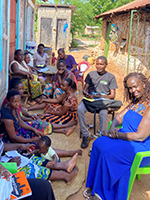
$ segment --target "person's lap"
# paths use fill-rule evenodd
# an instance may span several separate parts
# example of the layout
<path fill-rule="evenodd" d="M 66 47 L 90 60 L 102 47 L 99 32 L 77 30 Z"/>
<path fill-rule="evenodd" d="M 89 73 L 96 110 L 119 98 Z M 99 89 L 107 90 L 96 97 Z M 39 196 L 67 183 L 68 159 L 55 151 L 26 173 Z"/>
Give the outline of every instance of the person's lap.
<path fill-rule="evenodd" d="M 22 199 L 27 200 L 42 200 L 40 199 L 45 200 L 55 200 L 54 194 L 50 183 L 48 181 L 39 179 L 28 179 L 28 181 L 32 191 L 32 196 L 30 196 Z"/>

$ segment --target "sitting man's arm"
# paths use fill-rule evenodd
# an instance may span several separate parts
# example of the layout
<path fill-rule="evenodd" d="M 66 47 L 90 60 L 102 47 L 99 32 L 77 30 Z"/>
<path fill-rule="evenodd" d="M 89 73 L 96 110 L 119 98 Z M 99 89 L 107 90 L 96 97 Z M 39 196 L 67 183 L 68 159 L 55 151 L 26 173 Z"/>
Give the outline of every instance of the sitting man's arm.
<path fill-rule="evenodd" d="M 89 94 L 88 90 L 89 92 L 89 84 L 85 83 L 83 91 L 83 95 L 87 98 L 92 98 L 90 99 L 95 98 L 94 95 Z"/>
<path fill-rule="evenodd" d="M 115 93 L 116 93 L 115 89 L 110 90 L 110 94 L 106 95 L 103 95 L 99 93 L 97 94 L 92 95 L 88 93 L 89 84 L 86 83 L 84 87 L 83 94 L 85 97 L 90 98 L 98 98 L 102 97 L 105 98 L 114 99 L 115 97 Z"/>

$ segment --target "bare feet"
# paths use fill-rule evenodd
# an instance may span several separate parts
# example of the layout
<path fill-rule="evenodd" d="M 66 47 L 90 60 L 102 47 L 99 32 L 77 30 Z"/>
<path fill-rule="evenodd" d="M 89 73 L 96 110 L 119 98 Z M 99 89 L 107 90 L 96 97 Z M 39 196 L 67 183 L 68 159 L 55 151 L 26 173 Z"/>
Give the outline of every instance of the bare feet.
<path fill-rule="evenodd" d="M 78 154 L 77 152 L 72 158 L 67 161 L 67 164 L 68 166 L 66 171 L 69 173 L 72 172 L 73 169 L 77 162 Z"/>
<path fill-rule="evenodd" d="M 77 155 L 80 155 L 82 156 L 83 150 L 82 149 L 79 149 L 75 151 L 79 154 Z"/>
<path fill-rule="evenodd" d="M 67 185 L 70 185 L 73 181 L 77 175 L 78 173 L 78 168 L 79 167 L 75 166 L 71 173 L 70 172 L 69 177 L 67 181 L 66 182 Z"/>
<path fill-rule="evenodd" d="M 36 103 L 36 101 L 28 101 L 28 103 L 30 106 L 34 106 Z"/>
<path fill-rule="evenodd" d="M 78 153 L 78 155 L 82 156 L 83 150 L 82 149 L 79 149 L 75 150 L 71 150 L 70 153 L 71 151 L 70 155 L 71 157 L 77 153 Z"/>
<path fill-rule="evenodd" d="M 69 136 L 74 130 L 77 126 L 78 125 L 75 125 L 70 128 L 69 129 L 65 134 L 67 136 Z"/>

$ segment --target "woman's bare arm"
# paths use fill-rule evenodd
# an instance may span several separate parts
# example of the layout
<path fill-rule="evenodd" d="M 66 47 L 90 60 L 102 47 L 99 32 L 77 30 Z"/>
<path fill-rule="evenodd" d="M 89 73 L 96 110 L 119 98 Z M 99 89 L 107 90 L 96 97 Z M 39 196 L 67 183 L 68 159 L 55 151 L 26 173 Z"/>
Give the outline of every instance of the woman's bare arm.
<path fill-rule="evenodd" d="M 31 73 L 31 72 L 24 71 L 18 68 L 18 65 L 15 63 L 13 63 L 11 67 L 12 67 L 12 71 L 17 74 L 25 75 L 29 75 L 30 77 Z"/>
<path fill-rule="evenodd" d="M 123 117 L 128 110 L 129 110 L 129 106 L 127 106 L 127 107 L 123 109 L 120 113 L 117 114 L 113 121 L 111 125 L 110 130 L 111 131 L 115 130 L 115 129 L 118 125 L 122 124 L 123 120 Z"/>
<path fill-rule="evenodd" d="M 16 135 L 14 127 L 13 120 L 9 119 L 3 119 L 4 124 L 6 132 L 7 133 L 10 140 L 15 143 L 15 142 L 20 143 L 28 143 L 35 142 L 34 140 L 36 139 L 32 138 L 34 139 L 28 139 L 20 137 Z"/>
<path fill-rule="evenodd" d="M 51 98 L 46 99 L 42 99 L 42 101 L 40 102 L 44 103 L 42 102 L 49 103 L 61 103 L 64 98 L 64 94 L 61 94 L 58 98 L 54 99 L 55 98 L 51 99 Z"/>
<path fill-rule="evenodd" d="M 137 130 L 137 132 L 132 132 L 126 133 L 118 132 L 118 135 L 120 139 L 132 141 L 144 141 L 150 134 L 150 106 L 149 106 L 146 111 L 139 126 Z"/>
<path fill-rule="evenodd" d="M 71 72 L 75 70 L 76 68 L 76 64 L 73 64 L 72 67 L 72 69 L 70 69 Z"/>
<path fill-rule="evenodd" d="M 69 109 L 68 107 L 63 105 L 60 111 L 47 111 L 46 114 L 52 114 L 57 116 L 61 116 L 65 114 L 65 112 L 66 114 Z"/>

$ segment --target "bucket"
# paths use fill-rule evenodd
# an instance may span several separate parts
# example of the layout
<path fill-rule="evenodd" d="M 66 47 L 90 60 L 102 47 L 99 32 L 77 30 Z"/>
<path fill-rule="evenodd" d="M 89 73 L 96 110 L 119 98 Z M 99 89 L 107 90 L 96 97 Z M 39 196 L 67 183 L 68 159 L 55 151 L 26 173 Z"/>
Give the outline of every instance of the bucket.
<path fill-rule="evenodd" d="M 87 60 L 90 64 L 90 65 L 94 64 L 94 58 L 90 57 L 88 57 Z"/>
<path fill-rule="evenodd" d="M 36 53 L 35 52 L 36 47 L 37 43 L 33 41 L 27 41 L 26 46 L 27 51 L 28 51 L 32 54 Z"/>

